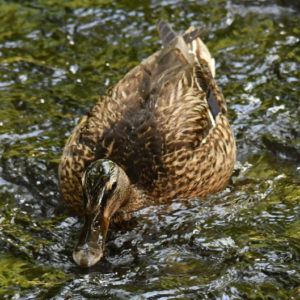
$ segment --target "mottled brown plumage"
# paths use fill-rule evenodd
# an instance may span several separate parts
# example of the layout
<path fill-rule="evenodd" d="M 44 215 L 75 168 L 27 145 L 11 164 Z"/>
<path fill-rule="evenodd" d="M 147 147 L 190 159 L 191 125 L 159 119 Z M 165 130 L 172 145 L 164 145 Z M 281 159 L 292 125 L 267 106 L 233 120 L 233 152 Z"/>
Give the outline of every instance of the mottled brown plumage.
<path fill-rule="evenodd" d="M 204 44 L 198 37 L 201 31 L 191 28 L 182 36 L 177 36 L 165 21 L 161 21 L 158 26 L 165 47 L 153 54 L 128 73 L 122 80 L 108 91 L 77 126 L 65 146 L 59 169 L 59 177 L 62 194 L 68 207 L 76 214 L 80 216 L 84 215 L 86 204 L 83 199 L 82 188 L 82 178 L 87 167 L 93 162 L 99 159 L 109 159 L 123 169 L 130 181 L 129 196 L 123 201 L 119 210 L 110 218 L 116 222 L 128 218 L 130 213 L 149 205 L 165 203 L 175 198 L 203 197 L 209 193 L 215 193 L 225 188 L 232 173 L 236 154 L 235 140 L 226 116 L 227 110 L 224 98 L 213 77 L 215 72 L 214 62 Z"/>

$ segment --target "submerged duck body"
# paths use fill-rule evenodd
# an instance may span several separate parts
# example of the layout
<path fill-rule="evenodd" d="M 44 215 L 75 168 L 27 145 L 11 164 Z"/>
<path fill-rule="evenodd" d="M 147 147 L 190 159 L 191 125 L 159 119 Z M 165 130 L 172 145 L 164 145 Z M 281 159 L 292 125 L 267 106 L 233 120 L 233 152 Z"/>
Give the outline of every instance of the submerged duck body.
<path fill-rule="evenodd" d="M 227 110 L 225 100 L 214 79 L 215 67 L 209 51 L 199 37 L 200 31 L 191 27 L 182 35 L 177 35 L 164 20 L 157 25 L 165 48 L 153 54 L 133 69 L 117 84 L 108 91 L 75 128 L 64 149 L 59 168 L 59 178 L 61 191 L 67 205 L 75 214 L 84 218 L 84 227 L 78 243 L 73 253 L 74 260 L 81 265 L 90 266 L 96 263 L 102 257 L 109 223 L 122 221 L 128 219 L 131 213 L 144 207 L 167 202 L 175 198 L 202 197 L 210 193 L 215 193 L 225 188 L 232 173 L 236 155 L 235 140 L 226 116 Z"/>

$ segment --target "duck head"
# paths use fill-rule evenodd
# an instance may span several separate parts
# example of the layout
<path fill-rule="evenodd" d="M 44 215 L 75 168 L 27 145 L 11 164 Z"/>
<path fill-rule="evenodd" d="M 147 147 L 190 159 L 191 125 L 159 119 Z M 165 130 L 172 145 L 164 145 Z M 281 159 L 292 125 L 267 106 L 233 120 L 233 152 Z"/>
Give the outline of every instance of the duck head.
<path fill-rule="evenodd" d="M 109 160 L 101 159 L 91 163 L 87 168 L 82 179 L 82 183 L 84 202 L 84 223 L 79 240 L 73 252 L 73 260 L 79 265 L 89 267 L 94 265 L 102 258 L 105 246 L 106 237 L 111 218 L 128 198 L 130 189 L 130 184 L 129 179 L 121 167 Z"/>

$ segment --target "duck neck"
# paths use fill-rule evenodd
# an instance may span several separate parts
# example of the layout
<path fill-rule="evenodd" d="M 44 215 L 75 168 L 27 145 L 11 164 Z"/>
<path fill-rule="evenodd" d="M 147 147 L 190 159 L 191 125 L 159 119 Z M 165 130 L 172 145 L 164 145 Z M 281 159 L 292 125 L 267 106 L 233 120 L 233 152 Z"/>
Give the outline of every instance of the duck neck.
<path fill-rule="evenodd" d="M 143 190 L 139 188 L 135 185 L 130 185 L 130 189 L 128 194 L 128 198 L 126 200 L 115 215 L 114 214 L 114 218 L 113 223 L 117 223 L 130 220 L 132 218 L 132 214 L 137 211 L 146 207 L 154 204 L 154 202 L 149 195 L 146 194 Z"/>

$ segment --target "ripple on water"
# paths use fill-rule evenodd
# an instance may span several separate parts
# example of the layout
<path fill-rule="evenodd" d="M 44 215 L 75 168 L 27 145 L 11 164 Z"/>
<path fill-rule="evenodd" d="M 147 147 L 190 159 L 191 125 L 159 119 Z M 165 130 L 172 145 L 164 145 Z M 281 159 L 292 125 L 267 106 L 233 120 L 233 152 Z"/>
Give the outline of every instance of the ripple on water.
<path fill-rule="evenodd" d="M 61 2 L 53 5 L 48 1 L 33 0 L 29 6 L 19 2 L 2 3 L 0 14 L 0 209 L 0 266 L 0 298 L 49 299 L 79 298 L 152 299 L 198 298 L 209 299 L 244 299 L 248 298 L 297 299 L 300 293 L 299 200 L 300 148 L 298 68 L 299 18 L 296 1 L 246 1 L 149 1 L 97 1 L 75 1 Z M 57 179 L 57 168 L 63 145 L 74 127 L 109 85 L 114 84 L 131 68 L 160 47 L 154 21 L 161 18 L 168 18 L 176 30 L 183 30 L 189 26 L 207 26 L 203 37 L 216 59 L 217 79 L 228 102 L 229 118 L 236 136 L 238 149 L 238 160 L 230 186 L 220 194 L 203 199 L 176 200 L 171 205 L 147 208 L 135 214 L 136 225 L 126 229 L 110 230 L 104 259 L 91 269 L 81 269 L 72 262 L 72 250 L 77 240 L 81 225 L 76 218 L 70 217 L 61 203 Z"/>

